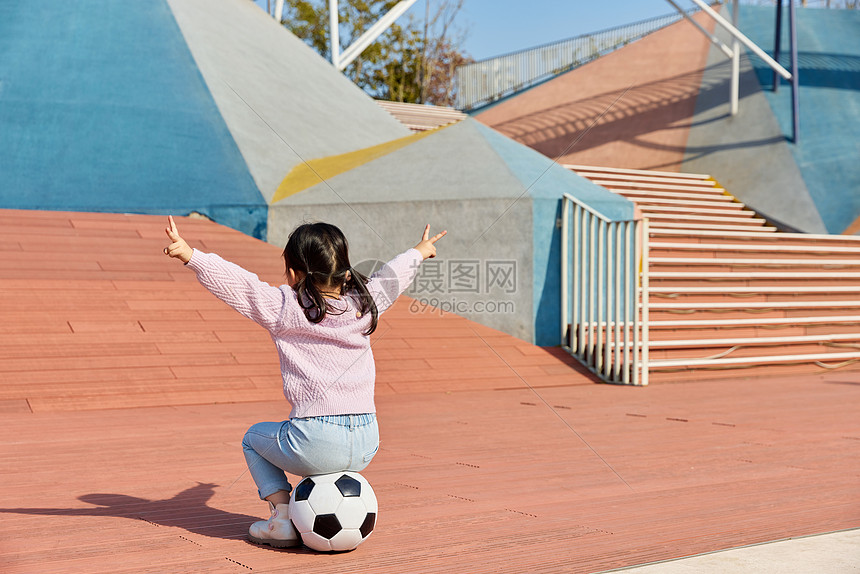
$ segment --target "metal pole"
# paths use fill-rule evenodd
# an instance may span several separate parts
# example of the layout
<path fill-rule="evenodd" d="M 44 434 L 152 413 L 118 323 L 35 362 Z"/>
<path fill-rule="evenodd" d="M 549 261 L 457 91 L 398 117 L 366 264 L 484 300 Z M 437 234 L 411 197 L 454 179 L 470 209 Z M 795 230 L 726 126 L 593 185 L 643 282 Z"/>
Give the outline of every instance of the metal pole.
<path fill-rule="evenodd" d="M 622 383 L 629 384 L 631 372 L 631 356 L 632 352 L 630 327 L 634 322 L 633 302 L 637 286 L 633 278 L 635 271 L 635 264 L 630 261 L 636 258 L 631 255 L 633 248 L 635 226 L 638 224 L 634 221 L 626 221 L 625 226 L 625 233 L 624 248 L 625 252 L 624 263 L 624 316 L 623 335 L 624 345 L 621 378 Z"/>
<path fill-rule="evenodd" d="M 340 57 L 339 34 L 338 0 L 329 0 L 330 24 L 330 43 L 331 61 L 334 67 L 338 70 L 340 70 Z"/>
<path fill-rule="evenodd" d="M 649 225 L 649 220 L 645 217 L 642 221 L 642 282 L 641 287 L 642 333 L 641 340 L 642 344 L 641 355 L 641 385 L 648 385 L 649 367 L 649 295 L 650 280 L 649 275 L 650 271 L 649 266 L 649 242 L 650 238 Z"/>
<path fill-rule="evenodd" d="M 799 141 L 799 107 L 798 94 L 799 90 L 798 71 L 798 55 L 796 25 L 796 12 L 794 3 L 790 1 L 789 6 L 790 32 L 791 65 L 792 95 L 792 119 L 793 141 L 796 145 Z"/>
<path fill-rule="evenodd" d="M 731 116 L 737 115 L 738 111 L 739 89 L 739 74 L 740 44 L 737 38 L 733 37 L 732 46 L 732 61 L 730 105 L 730 112 Z M 733 0 L 732 11 L 732 24 L 737 28 L 739 16 L 739 0 Z"/>
<path fill-rule="evenodd" d="M 597 218 L 593 215 L 589 213 L 589 264 L 588 287 L 588 364 L 593 368 L 595 365 L 594 354 L 596 347 L 595 328 L 594 324 L 595 316 L 596 284 L 596 255 L 597 233 Z"/>
<path fill-rule="evenodd" d="M 420 92 L 419 103 L 425 103 L 427 94 L 426 85 L 427 59 L 427 44 L 430 8 L 429 5 L 429 0 L 425 0 L 425 12 L 423 32 L 421 59 L 421 66 L 419 70 L 419 84 Z"/>
<path fill-rule="evenodd" d="M 570 345 L 572 353 L 577 353 L 579 346 L 579 335 L 578 326 L 581 320 L 579 300 L 581 296 L 581 292 L 579 282 L 580 271 L 581 265 L 580 261 L 581 237 L 581 209 L 578 204 L 574 203 L 572 239 L 573 261 L 573 268 L 571 273 L 572 279 L 572 314 L 570 326 Z"/>
<path fill-rule="evenodd" d="M 673 6 L 679 13 L 682 16 L 687 20 L 703 34 L 714 44 L 722 50 L 727 57 L 732 58 L 732 52 L 729 47 L 714 35 L 709 32 L 695 20 L 680 6 L 672 0 L 667 0 L 667 2 Z"/>
<path fill-rule="evenodd" d="M 777 62 L 767 54 L 759 47 L 736 28 L 701 0 L 690 0 L 715 20 L 720 25 L 749 49 L 767 63 L 770 67 L 776 71 L 787 80 L 791 80 L 791 73 L 786 70 Z"/>
<path fill-rule="evenodd" d="M 774 54 L 774 59 L 778 61 L 780 57 L 782 26 L 782 0 L 777 0 L 776 24 Z M 773 91 L 777 93 L 780 80 L 775 70 L 773 71 Z"/>
<path fill-rule="evenodd" d="M 572 348 L 572 340 L 567 339 L 573 336 L 569 331 L 568 327 L 569 321 L 569 286 L 568 277 L 569 267 L 568 263 L 569 251 L 568 239 L 569 225 L 569 220 L 568 213 L 570 206 L 569 200 L 563 196 L 562 201 L 561 242 L 561 331 L 562 347 L 568 347 Z"/>
<path fill-rule="evenodd" d="M 614 338 L 615 344 L 612 379 L 615 383 L 619 380 L 620 370 L 620 346 L 622 342 L 620 329 L 623 318 L 621 311 L 621 277 L 622 273 L 621 263 L 624 251 L 624 247 L 621 241 L 621 232 L 623 223 L 615 223 L 615 265 L 614 288 L 615 295 L 614 314 Z"/>
<path fill-rule="evenodd" d="M 633 297 L 634 307 L 632 321 L 633 319 L 633 340 L 631 368 L 632 372 L 632 385 L 639 385 L 639 377 L 640 361 L 639 363 L 640 327 L 641 297 L 639 268 L 641 251 L 641 235 L 643 222 L 641 220 L 634 223 L 634 235 L 636 243 L 635 255 L 631 272 L 634 278 L 634 292 Z"/>
<path fill-rule="evenodd" d="M 580 305 L 579 318 L 578 352 L 581 359 L 585 360 L 586 351 L 587 321 L 587 307 L 586 300 L 588 291 L 587 272 L 590 262 L 586 256 L 588 220 L 589 215 L 588 211 L 584 209 L 580 209 L 581 215 L 579 249 L 578 247 L 579 267 L 578 273 L 579 279 L 579 303 Z"/>
<path fill-rule="evenodd" d="M 612 375 L 611 346 L 612 336 L 612 324 L 610 312 L 614 299 L 613 278 L 612 274 L 613 268 L 612 264 L 617 257 L 617 246 L 614 246 L 612 241 L 616 224 L 612 222 L 607 222 L 606 227 L 606 251 L 607 255 L 606 272 L 606 301 L 605 324 L 604 368 L 605 378 L 611 381 Z"/>
<path fill-rule="evenodd" d="M 604 220 L 600 219 L 598 224 L 597 237 L 598 242 L 597 247 L 597 278 L 596 286 L 597 296 L 596 300 L 597 320 L 596 346 L 595 349 L 595 367 L 599 375 L 603 374 L 604 358 L 603 346 L 605 342 L 606 320 L 606 315 L 604 312 L 604 259 L 606 256 L 605 244 L 606 236 L 606 224 Z"/>
<path fill-rule="evenodd" d="M 357 39 L 341 54 L 338 69 L 344 69 L 353 61 L 386 30 L 418 0 L 401 0 Z"/>

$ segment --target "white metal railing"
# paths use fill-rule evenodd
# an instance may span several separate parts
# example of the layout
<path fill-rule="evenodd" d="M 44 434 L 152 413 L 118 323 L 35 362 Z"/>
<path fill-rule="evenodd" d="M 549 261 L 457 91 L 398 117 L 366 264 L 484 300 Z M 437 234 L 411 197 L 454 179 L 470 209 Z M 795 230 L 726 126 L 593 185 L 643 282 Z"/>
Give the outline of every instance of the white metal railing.
<path fill-rule="evenodd" d="M 561 271 L 561 308 L 562 346 L 604 381 L 623 384 L 648 385 L 648 219 L 614 221 L 568 194 L 564 194 L 562 202 Z"/>
<path fill-rule="evenodd" d="M 471 110 L 517 92 L 588 62 L 681 19 L 680 14 L 671 14 L 604 30 L 460 66 L 455 71 L 455 83 L 457 96 L 456 107 L 462 110 Z M 694 8 L 690 13 L 699 10 Z"/>
<path fill-rule="evenodd" d="M 637 266 L 631 274 L 629 263 L 619 263 L 631 277 L 639 277 L 639 291 L 622 290 L 624 296 L 639 297 L 635 315 L 616 319 L 616 311 L 594 296 L 584 295 L 582 284 L 600 287 L 613 282 L 602 269 L 619 249 L 611 243 L 614 233 L 603 229 L 611 223 L 591 220 L 600 216 L 592 209 L 586 218 L 570 197 L 565 201 L 562 225 L 563 282 L 562 321 L 567 349 L 606 381 L 639 384 L 657 380 L 671 380 L 674 372 L 691 371 L 714 373 L 719 370 L 806 363 L 830 370 L 860 363 L 860 237 L 776 232 L 772 226 L 727 225 L 722 212 L 709 225 L 705 219 L 695 224 L 668 221 L 657 198 L 665 193 L 658 188 L 633 197 L 629 191 L 617 192 L 634 201 L 645 220 L 631 233 L 638 242 Z M 607 174 L 623 174 L 626 170 L 578 167 L 574 171 L 596 183 Z M 705 202 L 685 202 L 675 220 L 706 212 L 701 208 Z M 630 370 L 630 380 L 618 379 L 617 355 L 623 363 L 628 355 L 633 358 L 622 369 Z M 658 177 L 660 172 L 630 171 L 632 180 Z M 665 172 L 662 176 L 671 180 L 707 177 Z M 582 296 L 594 309 L 581 313 Z M 707 193 L 726 193 L 717 183 Z M 737 217 L 756 215 L 745 207 Z M 605 244 L 591 252 L 589 241 Z M 625 330 L 617 337 L 615 325 L 620 322 Z M 627 322 L 636 330 L 627 336 Z M 686 192 L 698 196 L 700 191 Z"/>

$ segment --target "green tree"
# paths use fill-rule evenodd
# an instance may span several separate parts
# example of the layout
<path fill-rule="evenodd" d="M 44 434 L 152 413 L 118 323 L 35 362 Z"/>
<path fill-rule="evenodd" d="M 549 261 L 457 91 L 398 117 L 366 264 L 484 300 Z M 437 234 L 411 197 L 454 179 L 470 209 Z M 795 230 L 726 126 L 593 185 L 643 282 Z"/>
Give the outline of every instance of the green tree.
<path fill-rule="evenodd" d="M 464 4 L 465 0 L 434 0 L 434 11 L 430 11 L 430 0 L 425 0 L 424 34 L 422 40 L 422 65 L 420 77 L 420 95 L 418 101 L 450 106 L 454 103 L 455 96 L 453 80 L 456 67 L 475 61 L 469 56 L 461 52 L 459 48 L 466 36 L 466 31 L 455 25 L 456 18 Z"/>
<path fill-rule="evenodd" d="M 394 101 L 451 105 L 454 96 L 453 79 L 455 66 L 472 60 L 461 53 L 457 46 L 463 35 L 453 37 L 451 33 L 456 16 L 463 4 L 463 0 L 437 0 L 434 13 L 422 26 L 411 16 L 404 26 L 396 22 L 344 70 L 344 74 L 373 97 Z M 331 59 L 330 45 L 328 4 L 327 0 L 286 0 L 284 10 L 282 24 L 325 58 Z M 339 35 L 341 52 L 396 4 L 399 0 L 340 0 L 339 5 Z M 429 0 L 425 0 L 429 15 Z"/>

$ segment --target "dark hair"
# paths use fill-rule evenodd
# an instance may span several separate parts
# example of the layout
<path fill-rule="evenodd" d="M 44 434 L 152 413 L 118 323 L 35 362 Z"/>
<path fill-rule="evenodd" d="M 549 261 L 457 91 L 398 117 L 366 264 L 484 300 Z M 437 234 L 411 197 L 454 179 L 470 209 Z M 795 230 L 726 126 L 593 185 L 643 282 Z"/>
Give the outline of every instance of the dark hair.
<path fill-rule="evenodd" d="M 310 322 L 320 323 L 328 313 L 334 313 L 319 288 L 340 286 L 340 294 L 353 291 L 359 302 L 359 311 L 364 315 L 369 312 L 372 318 L 370 326 L 364 334 L 369 335 L 375 331 L 378 323 L 378 308 L 366 287 L 367 277 L 353 269 L 349 261 L 347 240 L 339 228 L 333 225 L 319 222 L 302 224 L 291 233 L 283 253 L 286 268 L 302 273 L 303 277 L 294 285 L 298 300 Z"/>

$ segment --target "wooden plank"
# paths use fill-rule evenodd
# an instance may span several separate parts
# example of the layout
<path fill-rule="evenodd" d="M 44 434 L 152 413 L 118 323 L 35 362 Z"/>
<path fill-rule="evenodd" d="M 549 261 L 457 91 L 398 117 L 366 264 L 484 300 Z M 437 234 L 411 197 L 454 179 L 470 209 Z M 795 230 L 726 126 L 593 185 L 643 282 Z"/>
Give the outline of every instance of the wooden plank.
<path fill-rule="evenodd" d="M 356 552 L 324 556 L 304 549 L 276 551 L 243 542 L 247 526 L 265 513 L 241 461 L 239 440 L 251 422 L 285 417 L 284 400 L 204 406 L 181 406 L 57 413 L 16 414 L 0 419 L 3 436 L 21 438 L 0 441 L 0 456 L 16 458 L 16 469 L 3 468 L 0 490 L 0 558 L 9 572 L 143 572 L 155 565 L 175 571 L 278 571 L 289 558 L 289 569 L 319 572 L 521 572 L 599 571 L 790 537 L 855 527 L 860 519 L 855 480 L 860 462 L 843 454 L 860 439 L 852 400 L 855 390 L 836 374 L 826 377 L 763 379 L 754 386 L 745 381 L 659 386 L 642 389 L 593 386 L 512 391 L 436 392 L 413 396 L 386 395 L 377 399 L 384 446 L 365 472 L 381 503 L 377 529 Z M 57 528 L 50 540 L 36 535 L 47 518 Z M 53 432 L 32 438 L 30 430 L 49 421 Z M 182 436 L 203 437 L 194 448 L 182 448 Z"/>

